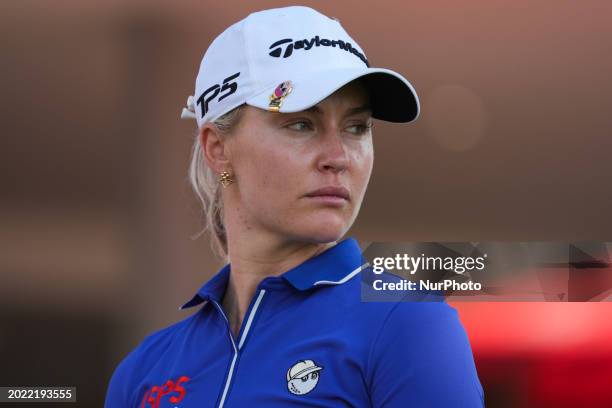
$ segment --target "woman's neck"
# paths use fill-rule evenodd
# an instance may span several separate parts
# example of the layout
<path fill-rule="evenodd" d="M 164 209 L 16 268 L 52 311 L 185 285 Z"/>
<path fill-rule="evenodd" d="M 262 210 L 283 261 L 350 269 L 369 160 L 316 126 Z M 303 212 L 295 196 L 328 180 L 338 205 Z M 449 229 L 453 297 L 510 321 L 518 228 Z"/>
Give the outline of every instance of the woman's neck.
<path fill-rule="evenodd" d="M 228 318 L 232 332 L 237 337 L 247 310 L 255 294 L 258 284 L 265 278 L 271 276 L 277 276 L 313 257 L 336 244 L 335 240 L 329 243 L 313 243 L 279 238 L 264 234 L 257 236 L 247 233 L 234 235 L 228 230 L 228 250 L 231 261 L 231 269 L 230 278 L 222 302 L 222 306 Z"/>

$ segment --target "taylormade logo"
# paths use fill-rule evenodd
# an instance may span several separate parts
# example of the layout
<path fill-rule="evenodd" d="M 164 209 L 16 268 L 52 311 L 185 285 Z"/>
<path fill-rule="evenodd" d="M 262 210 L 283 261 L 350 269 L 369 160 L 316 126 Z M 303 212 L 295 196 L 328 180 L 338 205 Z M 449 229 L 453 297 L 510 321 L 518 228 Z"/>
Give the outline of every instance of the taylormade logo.
<path fill-rule="evenodd" d="M 318 35 L 308 40 L 306 39 L 295 41 L 289 38 L 284 39 L 274 42 L 269 48 L 270 50 L 269 55 L 273 57 L 278 57 L 287 58 L 291 56 L 294 50 L 302 49 L 307 51 L 313 48 L 322 46 L 327 47 L 338 47 L 338 48 L 353 54 L 359 58 L 369 67 L 369 63 L 365 56 L 351 45 L 351 43 L 340 40 L 321 39 Z"/>

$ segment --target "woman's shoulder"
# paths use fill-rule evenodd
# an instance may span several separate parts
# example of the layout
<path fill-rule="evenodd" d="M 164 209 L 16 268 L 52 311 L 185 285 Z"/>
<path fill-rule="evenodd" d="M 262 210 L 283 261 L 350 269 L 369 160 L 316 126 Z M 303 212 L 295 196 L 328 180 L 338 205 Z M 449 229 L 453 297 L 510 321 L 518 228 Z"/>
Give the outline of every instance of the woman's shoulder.
<path fill-rule="evenodd" d="M 420 324 L 423 320 L 438 319 L 452 319 L 457 317 L 457 310 L 449 305 L 442 294 L 434 291 L 408 290 L 401 277 L 386 272 L 382 274 L 372 274 L 371 271 L 365 270 L 349 283 L 352 287 L 345 292 L 352 292 L 346 297 L 358 302 L 360 311 L 365 318 L 369 317 L 379 320 L 387 320 L 390 315 L 394 315 L 394 320 L 402 320 L 406 325 L 413 324 Z M 358 297 L 353 296 L 355 292 L 359 293 Z"/>
<path fill-rule="evenodd" d="M 369 339 L 370 343 L 375 342 L 381 333 L 389 333 L 399 336 L 405 335 L 409 340 L 416 340 L 416 337 L 439 336 L 447 335 L 451 332 L 461 334 L 463 328 L 460 322 L 457 310 L 446 302 L 444 296 L 433 293 L 399 291 L 384 293 L 373 293 L 371 282 L 366 277 L 354 277 L 348 282 L 332 289 L 328 295 L 337 307 L 326 309 L 328 314 L 342 318 L 343 326 L 349 328 L 357 336 L 365 341 Z M 396 277 L 383 275 L 382 279 L 386 282 L 396 281 Z"/>
<path fill-rule="evenodd" d="M 409 291 L 405 290 L 381 292 L 373 289 L 372 281 L 362 280 L 361 285 L 361 302 L 363 310 L 370 310 L 364 314 L 369 315 L 380 322 L 379 341 L 382 333 L 388 333 L 396 337 L 406 336 L 405 341 L 417 342 L 419 338 L 429 342 L 435 338 L 440 339 L 451 336 L 463 336 L 465 332 L 456 309 L 446 302 L 445 297 L 440 293 L 428 291 Z M 397 276 L 382 276 L 382 281 L 398 283 Z"/>
<path fill-rule="evenodd" d="M 131 398 L 131 390 L 138 389 L 135 386 L 151 369 L 165 352 L 170 349 L 173 343 L 180 339 L 181 335 L 192 323 L 195 318 L 197 318 L 197 312 L 179 321 L 162 328 L 154 331 L 147 335 L 130 351 L 125 356 L 116 367 L 109 382 L 106 398 L 106 407 L 121 406 Z"/>

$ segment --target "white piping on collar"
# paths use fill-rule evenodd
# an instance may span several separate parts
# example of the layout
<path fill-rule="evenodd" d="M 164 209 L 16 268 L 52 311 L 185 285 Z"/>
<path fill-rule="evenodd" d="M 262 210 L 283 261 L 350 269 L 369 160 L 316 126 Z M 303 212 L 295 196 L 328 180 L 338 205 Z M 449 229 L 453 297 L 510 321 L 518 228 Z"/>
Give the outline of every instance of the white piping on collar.
<path fill-rule="evenodd" d="M 325 284 L 334 285 L 342 284 L 350 279 L 358 273 L 364 269 L 365 269 L 371 265 L 367 261 L 366 263 L 360 266 L 341 279 L 337 281 L 332 281 L 324 280 L 316 281 L 313 285 Z"/>
<path fill-rule="evenodd" d="M 357 274 L 364 269 L 368 268 L 371 265 L 367 262 L 360 266 L 351 272 L 341 279 L 337 281 L 322 280 L 314 282 L 312 286 L 321 285 L 336 285 L 344 283 L 349 280 Z M 203 307 L 209 301 L 205 299 L 201 304 Z M 177 309 L 180 311 L 186 309 L 182 306 Z"/>

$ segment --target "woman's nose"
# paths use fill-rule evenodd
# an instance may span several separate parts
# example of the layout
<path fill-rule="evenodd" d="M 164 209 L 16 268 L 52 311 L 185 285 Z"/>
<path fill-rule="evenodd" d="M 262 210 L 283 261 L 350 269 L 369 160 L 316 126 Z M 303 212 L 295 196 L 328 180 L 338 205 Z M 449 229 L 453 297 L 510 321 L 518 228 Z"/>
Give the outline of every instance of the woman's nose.
<path fill-rule="evenodd" d="M 348 166 L 349 162 L 349 158 L 347 153 L 346 146 L 343 140 L 340 130 L 334 127 L 328 130 L 323 134 L 321 136 L 319 164 L 319 169 L 323 171 L 328 170 L 339 172 L 345 170 Z"/>

